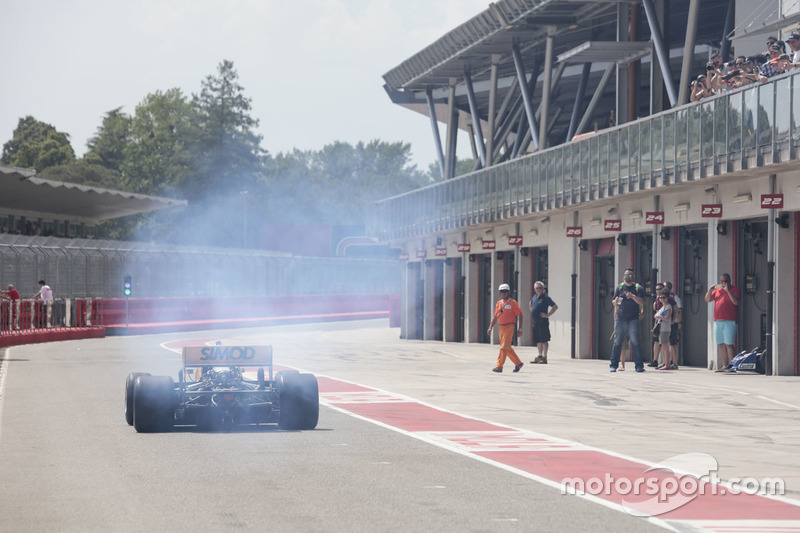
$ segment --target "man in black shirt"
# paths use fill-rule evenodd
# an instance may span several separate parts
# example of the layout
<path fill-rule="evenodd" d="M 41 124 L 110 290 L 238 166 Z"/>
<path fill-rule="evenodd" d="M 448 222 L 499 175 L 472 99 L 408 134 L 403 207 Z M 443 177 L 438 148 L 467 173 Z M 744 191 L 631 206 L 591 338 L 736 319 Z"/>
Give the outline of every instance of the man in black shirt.
<path fill-rule="evenodd" d="M 624 282 L 617 287 L 614 293 L 614 302 L 618 307 L 617 317 L 614 328 L 614 342 L 612 350 L 610 365 L 610 372 L 616 372 L 619 362 L 622 344 L 626 335 L 628 336 L 634 360 L 636 372 L 645 372 L 642 359 L 639 332 L 639 317 L 644 301 L 644 291 L 641 285 L 634 282 L 634 272 L 629 268 L 624 271 Z"/>

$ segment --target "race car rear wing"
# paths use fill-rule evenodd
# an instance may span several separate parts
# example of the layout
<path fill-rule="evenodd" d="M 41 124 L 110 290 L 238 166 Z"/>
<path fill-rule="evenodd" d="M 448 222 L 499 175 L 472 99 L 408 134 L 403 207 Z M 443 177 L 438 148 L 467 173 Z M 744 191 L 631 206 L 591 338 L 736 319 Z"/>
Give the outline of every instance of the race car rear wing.
<path fill-rule="evenodd" d="M 185 368 L 209 366 L 267 366 L 271 369 L 273 365 L 271 345 L 259 346 L 227 346 L 216 345 L 212 346 L 184 346 L 183 351 L 183 364 Z"/>

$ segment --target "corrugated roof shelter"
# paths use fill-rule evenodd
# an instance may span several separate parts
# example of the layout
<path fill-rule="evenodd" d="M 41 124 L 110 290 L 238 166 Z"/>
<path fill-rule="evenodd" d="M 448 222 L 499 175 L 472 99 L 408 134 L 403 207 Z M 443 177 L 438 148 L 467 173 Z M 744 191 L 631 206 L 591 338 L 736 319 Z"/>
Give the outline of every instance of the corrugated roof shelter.
<path fill-rule="evenodd" d="M 44 215 L 52 215 L 57 218 L 73 219 L 77 218 L 95 223 L 106 220 L 163 209 L 188 205 L 187 201 L 162 197 L 158 197 L 65 182 L 37 178 L 34 170 L 0 165 L 0 210 L 13 214 L 23 212 Z"/>

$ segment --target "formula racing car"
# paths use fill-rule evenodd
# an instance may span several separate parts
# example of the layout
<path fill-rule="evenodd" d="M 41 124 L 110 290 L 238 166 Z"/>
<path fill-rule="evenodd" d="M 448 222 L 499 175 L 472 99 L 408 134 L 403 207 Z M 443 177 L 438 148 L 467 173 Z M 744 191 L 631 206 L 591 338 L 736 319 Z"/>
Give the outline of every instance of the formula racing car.
<path fill-rule="evenodd" d="M 292 370 L 278 371 L 273 377 L 272 346 L 216 346 L 188 346 L 183 348 L 183 367 L 178 375 L 177 385 L 170 376 L 154 376 L 147 373 L 131 373 L 127 378 L 125 388 L 125 420 L 139 432 L 158 432 L 169 431 L 176 425 L 194 425 L 207 430 L 218 430 L 241 424 L 277 423 L 279 428 L 290 430 L 313 430 L 318 423 L 319 405 L 318 383 L 315 376 Z"/>

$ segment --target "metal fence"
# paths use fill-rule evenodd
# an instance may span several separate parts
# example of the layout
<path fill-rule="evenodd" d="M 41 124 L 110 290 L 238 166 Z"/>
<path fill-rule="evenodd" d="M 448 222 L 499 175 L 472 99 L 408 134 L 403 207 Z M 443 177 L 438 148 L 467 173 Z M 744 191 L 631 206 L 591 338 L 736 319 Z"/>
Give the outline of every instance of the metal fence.
<path fill-rule="evenodd" d="M 103 300 L 98 298 L 69 298 L 65 299 L 57 299 L 47 302 L 40 300 L 0 299 L 0 334 L 22 333 L 38 329 L 49 329 L 100 326 L 103 320 Z"/>
<path fill-rule="evenodd" d="M 800 145 L 800 72 L 773 77 L 768 83 L 751 85 L 613 128 L 606 129 L 587 137 L 423 188 L 377 202 L 370 214 L 369 234 L 384 242 L 474 226 L 586 203 L 631 192 L 660 188 L 741 170 L 770 166 L 797 159 Z"/>
<path fill-rule="evenodd" d="M 290 254 L 244 249 L 178 246 L 174 245 L 0 234 L 0 289 L 12 283 L 24 298 L 33 296 L 38 290 L 38 280 L 44 279 L 58 297 L 122 297 L 123 278 L 132 276 L 132 297 L 241 296 L 325 294 L 344 293 L 390 293 L 400 291 L 400 263 L 394 260 L 294 256 Z"/>

